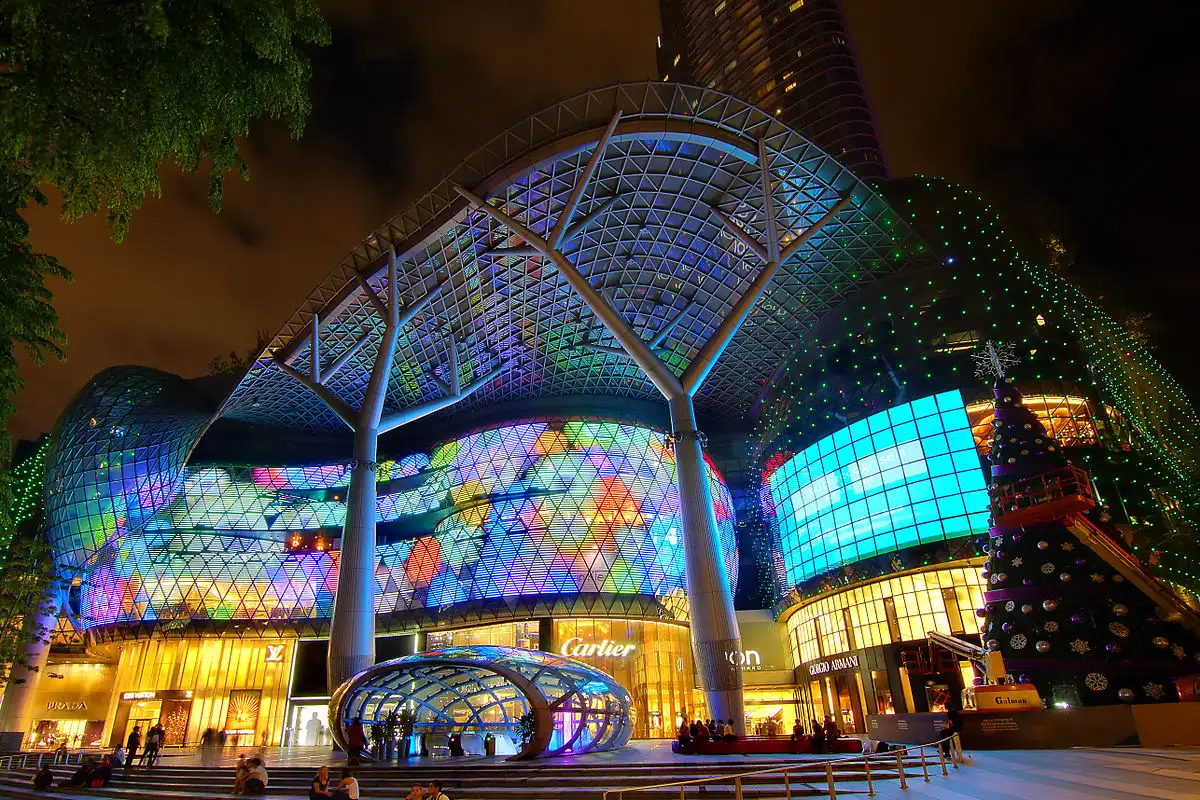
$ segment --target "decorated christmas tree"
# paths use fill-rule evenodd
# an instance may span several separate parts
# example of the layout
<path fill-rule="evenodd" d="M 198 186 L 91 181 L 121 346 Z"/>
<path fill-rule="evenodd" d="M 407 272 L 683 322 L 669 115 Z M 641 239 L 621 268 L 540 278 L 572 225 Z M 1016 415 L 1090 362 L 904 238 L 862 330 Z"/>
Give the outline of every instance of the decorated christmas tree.
<path fill-rule="evenodd" d="M 988 341 L 979 357 L 981 373 L 995 378 L 993 433 L 991 457 L 993 520 L 985 574 L 988 583 L 983 638 L 987 648 L 1002 653 L 1008 674 L 1021 683 L 1033 683 L 1049 706 L 1177 701 L 1176 677 L 1200 672 L 1200 641 L 1180 623 L 1176 609 L 1161 607 L 1071 531 L 1090 501 L 1090 486 L 1086 473 L 1072 467 L 1055 440 L 1023 402 L 1020 392 L 1005 374 L 1015 363 L 1011 351 Z"/>

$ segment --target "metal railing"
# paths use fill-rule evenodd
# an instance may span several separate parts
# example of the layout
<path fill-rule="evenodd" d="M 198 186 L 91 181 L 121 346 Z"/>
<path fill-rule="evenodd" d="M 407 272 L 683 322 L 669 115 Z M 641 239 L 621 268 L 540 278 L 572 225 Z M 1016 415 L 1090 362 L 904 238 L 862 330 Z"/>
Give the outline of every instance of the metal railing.
<path fill-rule="evenodd" d="M 19 753 L 0 757 L 0 771 L 11 771 L 19 769 L 40 769 L 43 763 L 53 765 L 62 765 L 81 764 L 88 755 L 83 750 L 61 754 L 57 754 L 53 751 L 43 752 Z"/>
<path fill-rule="evenodd" d="M 625 800 L 623 796 L 630 793 L 678 788 L 678 800 L 686 800 L 686 789 L 690 786 L 700 787 L 699 791 L 712 784 L 733 784 L 735 800 L 743 800 L 743 781 L 748 778 L 760 779 L 764 776 L 782 775 L 786 800 L 792 800 L 792 778 L 795 773 L 802 773 L 804 777 L 814 776 L 819 780 L 823 773 L 830 800 L 836 800 L 838 776 L 835 771 L 838 767 L 862 764 L 862 774 L 866 782 L 869 796 L 875 796 L 874 781 L 898 778 L 900 789 L 907 789 L 906 755 L 915 752 L 919 755 L 908 758 L 911 775 L 916 778 L 918 768 L 924 782 L 930 782 L 930 764 L 940 768 L 943 776 L 949 776 L 949 766 L 957 770 L 964 757 L 959 735 L 955 733 L 936 741 L 918 745 L 912 745 L 882 753 L 862 754 L 836 759 L 806 762 L 785 766 L 734 774 L 605 791 L 602 800 Z M 799 781 L 800 785 L 819 791 L 811 781 Z M 933 748 L 937 754 L 937 760 L 927 757 L 927 748 Z M 946 744 L 950 753 L 948 759 L 942 744 Z M 876 765 L 873 775 L 872 764 Z"/>

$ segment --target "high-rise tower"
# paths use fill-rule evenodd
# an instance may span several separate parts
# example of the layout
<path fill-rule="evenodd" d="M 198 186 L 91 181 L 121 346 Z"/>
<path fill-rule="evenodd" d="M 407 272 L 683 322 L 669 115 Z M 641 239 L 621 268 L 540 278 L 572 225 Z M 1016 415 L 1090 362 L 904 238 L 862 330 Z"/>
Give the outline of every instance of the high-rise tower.
<path fill-rule="evenodd" d="M 840 0 L 660 0 L 662 35 L 657 46 L 660 78 L 704 86 L 731 94 L 777 114 L 780 120 L 802 133 L 867 180 L 887 179 L 886 165 L 843 18 Z"/>

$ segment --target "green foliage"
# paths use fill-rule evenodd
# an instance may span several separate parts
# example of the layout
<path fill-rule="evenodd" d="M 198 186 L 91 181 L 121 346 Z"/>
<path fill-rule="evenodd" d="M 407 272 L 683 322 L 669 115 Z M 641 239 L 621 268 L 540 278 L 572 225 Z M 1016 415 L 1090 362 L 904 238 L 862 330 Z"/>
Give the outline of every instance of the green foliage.
<path fill-rule="evenodd" d="M 417 719 L 416 713 L 411 708 L 402 708 L 397 716 L 397 720 L 398 730 L 400 737 L 405 738 L 412 736 Z"/>
<path fill-rule="evenodd" d="M 63 215 L 68 221 L 104 210 L 114 238 L 121 239 L 146 193 L 160 194 L 159 168 L 169 161 L 190 172 L 207 163 L 210 205 L 219 211 L 225 175 L 232 169 L 246 175 L 236 139 L 248 135 L 250 123 L 263 116 L 286 121 L 298 137 L 311 106 L 307 95 L 311 66 L 303 46 L 328 43 L 329 32 L 312 0 L 131 0 L 127 2 L 92 2 L 88 0 L 0 0 L 0 160 L 17 164 L 37 183 L 53 184 L 63 195 Z"/>
<path fill-rule="evenodd" d="M 531 711 L 525 713 L 519 718 L 518 723 L 517 735 L 523 746 L 527 745 L 533 738 L 536 731 L 536 718 L 533 712 Z"/>
<path fill-rule="evenodd" d="M 40 531 L 35 535 L 17 537 L 10 547 L 5 560 L 0 566 L 0 665 L 26 665 L 26 647 L 31 642 L 48 640 L 53 631 L 41 626 L 41 619 L 54 611 L 54 604 L 61 588 L 52 559 L 51 548 L 44 535 Z M 4 683 L 9 672 L 2 672 L 0 676 L 0 688 Z"/>
<path fill-rule="evenodd" d="M 10 441 L 6 424 L 14 409 L 13 400 L 23 384 L 18 372 L 17 351 L 22 349 L 34 363 L 41 363 L 47 354 L 61 358 L 66 338 L 57 328 L 57 316 L 51 304 L 52 295 L 45 283 L 46 275 L 67 279 L 71 276 L 53 257 L 33 252 L 28 242 L 28 226 L 19 212 L 30 202 L 45 202 L 27 177 L 0 166 L 0 546 L 13 541 L 16 522 L 12 515 L 13 497 L 12 477 L 8 468 L 11 457 Z"/>
<path fill-rule="evenodd" d="M 38 364 L 48 354 L 62 359 L 66 340 L 59 327 L 46 277 L 71 277 L 53 256 L 33 252 L 21 213 L 31 202 L 46 203 L 38 186 L 52 186 L 61 194 L 63 219 L 70 222 L 85 214 L 104 212 L 113 238 L 120 241 L 147 193 L 161 193 L 160 168 L 171 162 L 187 172 L 207 168 L 210 206 L 219 212 L 228 171 L 247 175 L 238 140 L 260 116 L 281 119 L 297 137 L 310 108 L 308 89 L 311 68 L 305 47 L 329 42 L 329 31 L 313 0 L 0 0 L 0 544 L 13 538 L 10 445 L 6 427 L 20 383 L 15 353 L 21 348 Z M 0 606 L 0 663 L 32 635 L 33 615 L 18 611 L 35 607 L 42 566 L 54 573 L 39 544 L 7 564 Z"/>

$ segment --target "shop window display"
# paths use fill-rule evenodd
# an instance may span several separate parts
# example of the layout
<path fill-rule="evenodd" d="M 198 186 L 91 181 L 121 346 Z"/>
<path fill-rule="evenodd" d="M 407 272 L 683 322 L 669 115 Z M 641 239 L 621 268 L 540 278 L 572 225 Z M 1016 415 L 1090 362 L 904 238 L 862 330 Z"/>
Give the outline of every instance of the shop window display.
<path fill-rule="evenodd" d="M 789 643 L 796 663 L 801 664 L 848 650 L 849 624 L 857 649 L 903 641 L 924 641 L 929 630 L 960 630 L 975 633 L 979 626 L 973 610 L 982 606 L 985 581 L 980 574 L 982 563 L 925 569 L 864 583 L 822 597 L 797 609 L 787 620 Z M 884 601 L 890 598 L 894 607 L 898 638 L 892 636 Z M 945 589 L 952 590 L 955 602 L 948 604 Z M 818 643 L 818 625 L 821 639 Z"/>

